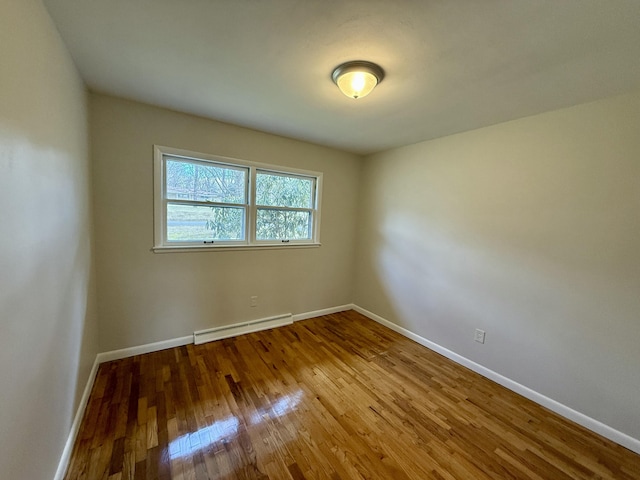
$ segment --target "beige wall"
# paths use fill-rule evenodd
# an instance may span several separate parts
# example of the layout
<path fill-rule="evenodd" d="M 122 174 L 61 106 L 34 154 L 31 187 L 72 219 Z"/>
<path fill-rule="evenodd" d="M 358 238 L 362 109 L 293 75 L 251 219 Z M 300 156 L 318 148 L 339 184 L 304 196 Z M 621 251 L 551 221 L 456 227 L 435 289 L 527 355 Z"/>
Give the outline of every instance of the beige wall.
<path fill-rule="evenodd" d="M 639 394 L 640 390 L 640 113 L 640 92 L 532 117 L 377 154 L 366 160 L 364 172 L 355 303 L 459 354 L 634 437 L 640 438 Z M 486 330 L 486 345 L 473 341 L 475 328 Z"/>
<path fill-rule="evenodd" d="M 49 480 L 54 476 L 81 395 L 97 352 L 97 327 L 92 277 L 87 115 L 87 100 L 84 87 L 46 11 L 38 0 L 2 1 L 0 5 L 0 155 L 0 446 L 0 477 L 8 479 Z"/>
<path fill-rule="evenodd" d="M 351 303 L 357 192 L 361 159 L 354 155 L 234 126 L 102 95 L 91 95 L 91 136 L 94 167 L 96 245 L 99 289 L 100 346 L 103 351 L 129 347 L 189 335 L 195 330 L 224 325 L 285 313 L 299 313 Z M 184 253 L 152 253 L 153 239 L 153 144 L 231 157 L 324 172 L 321 237 L 322 246 L 318 248 Z M 250 308 L 250 298 L 258 295 L 258 307 Z"/>

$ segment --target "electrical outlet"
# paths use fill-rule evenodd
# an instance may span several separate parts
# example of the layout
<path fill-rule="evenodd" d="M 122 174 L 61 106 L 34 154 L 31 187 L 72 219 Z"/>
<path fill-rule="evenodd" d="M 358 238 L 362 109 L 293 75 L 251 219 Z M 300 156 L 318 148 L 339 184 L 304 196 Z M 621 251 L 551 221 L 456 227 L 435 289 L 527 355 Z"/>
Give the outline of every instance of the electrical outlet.
<path fill-rule="evenodd" d="M 485 331 L 478 329 L 475 330 L 475 335 L 474 339 L 476 342 L 484 344 L 485 342 Z"/>
<path fill-rule="evenodd" d="M 257 307 L 258 305 L 258 296 L 251 296 L 250 299 L 250 306 L 253 307 Z"/>

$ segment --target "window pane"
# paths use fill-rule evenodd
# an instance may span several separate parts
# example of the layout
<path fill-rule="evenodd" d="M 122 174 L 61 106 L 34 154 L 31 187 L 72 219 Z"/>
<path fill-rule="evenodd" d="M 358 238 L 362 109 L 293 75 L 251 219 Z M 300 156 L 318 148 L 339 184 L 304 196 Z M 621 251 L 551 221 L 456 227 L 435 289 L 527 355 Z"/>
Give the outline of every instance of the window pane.
<path fill-rule="evenodd" d="M 201 201 L 209 201 L 223 203 L 245 203 L 246 194 L 247 170 L 215 165 L 207 165 L 180 160 L 168 160 L 166 162 L 166 191 L 167 199 L 177 199 Z"/>
<path fill-rule="evenodd" d="M 171 242 L 244 240 L 244 221 L 245 209 L 236 207 L 201 206 L 167 204 L 167 241 Z"/>
<path fill-rule="evenodd" d="M 313 208 L 313 179 L 309 178 L 268 173 L 258 171 L 256 177 L 256 204 L 266 206 L 301 208 Z"/>
<path fill-rule="evenodd" d="M 257 209 L 256 234 L 257 240 L 290 240 L 311 239 L 311 212 L 305 212 L 281 210 L 263 209 Z"/>

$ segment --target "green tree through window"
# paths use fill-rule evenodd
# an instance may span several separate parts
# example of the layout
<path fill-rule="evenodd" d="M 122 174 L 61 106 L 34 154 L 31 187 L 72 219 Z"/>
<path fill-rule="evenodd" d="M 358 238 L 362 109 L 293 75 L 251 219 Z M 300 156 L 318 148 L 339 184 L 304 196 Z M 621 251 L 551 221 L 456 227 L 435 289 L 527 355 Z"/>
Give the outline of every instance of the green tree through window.
<path fill-rule="evenodd" d="M 256 234 L 257 239 L 264 240 L 311 239 L 311 214 L 310 210 L 312 206 L 314 182 L 312 178 L 273 173 L 259 170 L 256 176 L 257 229 Z"/>

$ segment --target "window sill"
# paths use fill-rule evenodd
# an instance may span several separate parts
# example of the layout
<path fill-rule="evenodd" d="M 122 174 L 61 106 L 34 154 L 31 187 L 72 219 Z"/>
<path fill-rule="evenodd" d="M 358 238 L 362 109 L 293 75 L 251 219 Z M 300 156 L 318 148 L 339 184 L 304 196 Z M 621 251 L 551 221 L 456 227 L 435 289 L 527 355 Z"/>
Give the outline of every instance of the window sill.
<path fill-rule="evenodd" d="M 232 245 L 204 246 L 156 246 L 151 248 L 152 253 L 175 253 L 198 252 L 228 251 L 249 250 L 265 250 L 288 249 L 296 249 L 317 248 L 321 246 L 321 243 L 302 243 L 298 244 L 292 244 L 280 245 L 276 244 L 270 245 L 244 245 L 240 246 Z"/>

